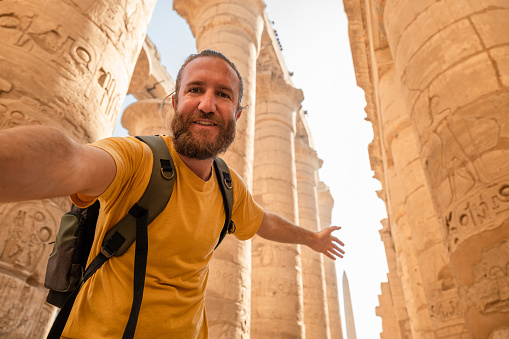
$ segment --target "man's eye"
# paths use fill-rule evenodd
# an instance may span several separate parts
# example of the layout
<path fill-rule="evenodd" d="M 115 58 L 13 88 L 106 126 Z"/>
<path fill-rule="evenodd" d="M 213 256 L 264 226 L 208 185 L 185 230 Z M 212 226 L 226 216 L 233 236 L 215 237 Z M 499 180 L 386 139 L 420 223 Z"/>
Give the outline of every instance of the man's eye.
<path fill-rule="evenodd" d="M 226 93 L 222 92 L 221 91 L 218 95 L 223 98 L 228 98 L 229 100 L 230 96 Z"/>
<path fill-rule="evenodd" d="M 197 88 L 190 88 L 189 91 L 191 93 L 199 93 L 199 89 Z"/>

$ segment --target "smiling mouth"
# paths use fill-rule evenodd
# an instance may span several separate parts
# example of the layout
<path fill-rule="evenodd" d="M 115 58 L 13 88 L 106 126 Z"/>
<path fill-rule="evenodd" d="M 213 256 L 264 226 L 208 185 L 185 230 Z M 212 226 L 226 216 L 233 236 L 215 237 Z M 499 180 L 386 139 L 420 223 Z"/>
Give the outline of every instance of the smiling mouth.
<path fill-rule="evenodd" d="M 215 126 L 218 124 L 212 123 L 214 122 L 204 121 L 195 121 L 194 123 L 199 125 L 206 126 Z"/>

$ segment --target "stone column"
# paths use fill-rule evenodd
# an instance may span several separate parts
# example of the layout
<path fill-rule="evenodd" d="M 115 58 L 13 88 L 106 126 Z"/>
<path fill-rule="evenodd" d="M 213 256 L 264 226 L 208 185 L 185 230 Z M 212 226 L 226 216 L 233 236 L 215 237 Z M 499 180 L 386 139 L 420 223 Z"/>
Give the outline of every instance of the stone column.
<path fill-rule="evenodd" d="M 402 283 L 398 271 L 396 252 L 390 229 L 388 219 L 381 220 L 383 227 L 380 231 L 380 235 L 383 242 L 388 264 L 389 271 L 387 275 L 387 278 L 390 289 L 390 294 L 392 298 L 392 303 L 394 310 L 395 321 L 397 322 L 397 333 L 400 335 L 395 337 L 388 336 L 388 338 L 403 339 L 411 339 L 412 335 L 410 329 L 410 324 Z M 381 316 L 383 321 L 382 324 L 384 333 L 386 330 L 383 314 L 376 313 Z M 386 304 L 382 304 L 382 300 L 380 300 L 380 306 L 382 309 Z M 384 290 L 382 286 L 382 294 Z M 389 329 L 388 332 L 393 333 Z"/>
<path fill-rule="evenodd" d="M 129 135 L 133 136 L 142 135 L 170 135 L 171 133 L 163 122 L 163 119 L 168 119 L 169 122 L 173 117 L 174 112 L 170 101 L 157 98 L 158 99 L 149 99 L 138 101 L 126 107 L 122 116 L 122 126 L 128 130 Z"/>
<path fill-rule="evenodd" d="M 303 98 L 302 90 L 298 90 L 270 71 L 263 72 L 259 70 L 257 82 L 254 177 L 256 184 L 253 189 L 254 199 L 263 206 L 293 222 L 297 222 L 298 218 L 297 190 L 294 147 L 296 113 Z M 253 267 L 252 276 L 253 289 L 252 294 L 252 303 L 251 338 L 277 338 L 281 337 L 304 338 L 302 275 L 299 245 L 273 243 L 257 236 L 253 241 L 252 262 Z"/>
<path fill-rule="evenodd" d="M 416 135 L 418 149 L 431 196 L 440 224 L 450 258 L 453 277 L 458 287 L 467 325 L 474 338 L 504 337 L 509 335 L 509 295 L 508 291 L 509 279 L 507 268 L 509 264 L 509 148 L 507 144 L 509 120 L 509 34 L 509 3 L 502 1 L 477 2 L 456 0 L 435 2 L 412 0 L 402 2 L 390 0 L 386 3 L 384 17 L 387 37 L 414 131 Z"/>
<path fill-rule="evenodd" d="M 173 117 L 174 112 L 169 95 L 175 88 L 175 82 L 168 73 L 166 69 L 160 62 L 160 55 L 155 46 L 147 36 L 139 55 L 129 86 L 128 94 L 132 94 L 138 101 L 126 107 L 122 115 L 122 124 L 128 131 L 131 136 L 142 135 L 171 135 L 168 127 Z"/>
<path fill-rule="evenodd" d="M 382 331 L 380 334 L 380 339 L 400 339 L 402 338 L 396 316 L 394 304 L 392 298 L 390 283 L 381 283 L 381 293 L 378 298 L 379 302 L 379 306 L 376 307 L 376 315 L 382 318 Z"/>
<path fill-rule="evenodd" d="M 77 141 L 87 142 L 111 135 L 119 109 L 128 87 L 129 80 L 145 35 L 155 0 L 114 2 L 106 1 L 87 1 L 65 2 L 53 0 L 43 1 L 3 1 L 0 9 L 0 128 L 34 124 L 53 126 L 66 132 Z M 19 338 L 39 338 L 44 336 L 46 326 L 53 312 L 52 308 L 44 303 L 47 291 L 42 287 L 47 258 L 51 250 L 49 243 L 54 239 L 61 216 L 70 206 L 67 198 L 6 204 L 0 205 L 0 337 Z"/>
<path fill-rule="evenodd" d="M 258 55 L 263 22 L 263 12 L 266 5 L 260 0 L 208 0 L 204 1 L 192 0 L 174 0 L 173 7 L 188 22 L 195 37 L 198 51 L 210 48 L 221 52 L 236 64 L 244 80 L 244 98 L 242 104 L 247 106 L 237 124 L 237 135 L 236 140 L 224 156 L 225 161 L 243 177 L 249 188 L 252 188 L 253 175 L 254 123 L 256 80 L 256 60 Z M 206 298 L 208 313 L 209 332 L 211 337 L 217 338 L 248 337 L 250 329 L 251 242 L 239 242 L 229 235 L 215 253 L 210 265 L 209 285 Z"/>
<path fill-rule="evenodd" d="M 132 94 L 138 101 L 148 99 L 158 98 L 163 99 L 167 97 L 175 88 L 175 82 L 168 73 L 165 67 L 161 64 L 160 55 L 156 47 L 147 35 L 144 42 L 143 46 L 139 54 L 129 85 L 128 94 Z M 170 107 L 171 107 L 171 100 L 167 100 Z"/>
<path fill-rule="evenodd" d="M 307 339 L 318 338 L 330 338 L 329 323 L 329 316 L 328 314 L 323 255 L 314 251 L 308 247 L 302 246 L 301 249 L 304 301 L 304 320 Z M 317 188 L 318 184 L 318 171 L 322 161 L 318 157 L 315 150 L 305 141 L 297 136 L 295 145 L 298 195 L 299 221 L 300 226 L 313 231 L 320 231 L 320 224 L 318 206 Z M 303 115 L 299 117 L 301 120 L 301 124 L 306 124 Z"/>
<path fill-rule="evenodd" d="M 408 314 L 411 333 L 413 339 L 428 339 L 435 338 L 431 325 L 431 321 L 423 286 L 422 278 L 415 247 L 413 245 L 413 240 L 411 232 L 411 226 L 408 221 L 408 217 L 404 209 L 404 192 L 398 179 L 398 175 L 394 170 L 393 165 L 388 166 L 386 163 L 385 169 L 388 197 L 387 199 L 389 208 L 388 213 L 392 238 L 396 252 L 396 257 L 398 270 L 398 274 L 401 280 Z M 386 155 L 386 162 L 392 163 L 391 155 Z"/>
<path fill-rule="evenodd" d="M 336 339 L 343 339 L 343 335 L 340 312 L 338 288 L 335 261 L 324 259 L 324 267 L 326 287 L 329 319 L 330 337 Z M 332 225 L 332 213 L 334 201 L 329 189 L 324 182 L 320 182 L 317 189 L 319 207 L 320 223 L 321 229 L 328 227 Z"/>
<path fill-rule="evenodd" d="M 394 165 L 394 169 L 402 188 L 404 207 L 410 227 L 409 229 L 421 275 L 425 295 L 434 333 L 439 339 L 445 335 L 459 337 L 468 335 L 460 308 L 457 290 L 452 278 L 449 267 L 449 261 L 443 244 L 439 226 L 427 187 L 415 142 L 413 133 L 405 106 L 401 96 L 400 84 L 396 79 L 393 65 L 390 61 L 389 50 L 385 49 L 377 52 L 377 60 L 383 62 L 385 71 L 380 75 L 378 90 L 379 91 L 381 120 L 385 152 Z"/>

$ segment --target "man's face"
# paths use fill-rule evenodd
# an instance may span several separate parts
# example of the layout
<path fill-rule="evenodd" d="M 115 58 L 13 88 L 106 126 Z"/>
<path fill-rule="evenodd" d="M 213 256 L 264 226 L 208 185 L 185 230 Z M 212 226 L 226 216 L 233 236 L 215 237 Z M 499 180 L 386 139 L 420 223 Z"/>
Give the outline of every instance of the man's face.
<path fill-rule="evenodd" d="M 175 148 L 181 155 L 202 160 L 211 158 L 225 151 L 233 141 L 235 137 L 236 121 L 240 116 L 241 111 L 237 112 L 237 106 L 240 87 L 240 82 L 234 70 L 223 60 L 213 57 L 200 57 L 189 62 L 183 71 L 179 93 L 175 94 L 178 100 L 173 99 L 175 115 L 171 124 Z"/>

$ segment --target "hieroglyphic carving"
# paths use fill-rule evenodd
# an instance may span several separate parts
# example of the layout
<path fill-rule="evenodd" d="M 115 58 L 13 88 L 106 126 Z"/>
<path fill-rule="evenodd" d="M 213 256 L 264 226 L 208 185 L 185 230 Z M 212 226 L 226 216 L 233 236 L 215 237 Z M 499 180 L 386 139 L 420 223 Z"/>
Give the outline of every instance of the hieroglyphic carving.
<path fill-rule="evenodd" d="M 0 129 L 9 128 L 18 126 L 31 125 L 41 125 L 40 121 L 28 116 L 22 112 L 16 109 L 12 110 L 5 104 L 0 102 Z"/>
<path fill-rule="evenodd" d="M 458 297 L 453 297 L 455 298 L 444 299 L 437 302 L 431 305 L 430 306 L 430 317 L 438 318 L 441 322 L 445 322 L 462 317 L 462 313 Z"/>
<path fill-rule="evenodd" d="M 53 312 L 53 308 L 43 302 L 46 292 L 30 286 L 19 280 L 0 274 L 0 338 L 36 338 L 41 336 Z M 35 304 L 41 306 L 37 308 L 31 306 Z"/>
<path fill-rule="evenodd" d="M 498 132 L 487 133 L 491 131 L 497 131 L 497 126 L 494 121 L 480 117 L 473 117 L 469 118 L 459 117 L 455 114 L 450 114 L 449 108 L 437 113 L 429 113 L 428 127 L 419 134 L 429 135 L 423 144 L 424 166 L 427 171 L 431 186 L 436 192 L 437 205 L 447 208 L 455 199 L 470 193 L 476 185 L 485 185 L 493 180 L 480 159 L 483 152 L 492 147 L 498 143 Z M 439 101 L 435 98 L 430 98 L 430 111 L 433 112 L 434 103 Z M 419 122 L 423 123 L 427 120 L 421 116 Z M 483 141 L 478 141 L 482 137 Z"/>
<path fill-rule="evenodd" d="M 463 286 L 460 291 L 467 296 L 467 306 L 475 305 L 481 313 L 505 312 L 509 312 L 509 240 L 504 240 L 494 246 L 486 249 L 482 251 L 480 262 L 472 267 L 472 272 L 475 282 L 473 286 L 469 287 Z"/>
<path fill-rule="evenodd" d="M 102 30 L 108 39 L 116 48 L 123 49 L 127 46 L 132 46 L 132 39 L 143 39 L 143 36 L 133 36 L 133 33 L 142 33 L 136 27 L 147 14 L 145 10 L 146 6 L 143 2 L 113 1 L 115 0 L 95 1 L 91 0 L 81 1 L 76 1 L 71 1 L 78 11 L 82 12 Z M 132 56 L 137 58 L 137 55 Z"/>
<path fill-rule="evenodd" d="M 45 56 L 44 58 L 39 56 L 38 59 L 45 60 L 50 64 L 54 64 L 59 67 L 54 67 L 56 71 L 61 73 L 61 70 L 65 70 L 73 76 L 81 76 L 86 73 L 92 73 L 95 69 L 94 62 L 96 62 L 95 51 L 92 45 L 88 44 L 85 39 L 77 35 L 77 33 L 68 31 L 65 27 L 37 14 L 31 13 L 15 13 L 14 12 L 0 13 L 0 36 L 8 38 L 3 41 L 9 42 L 13 45 L 35 54 L 41 54 Z"/>
<path fill-rule="evenodd" d="M 114 113 L 115 113 L 118 106 L 121 100 L 121 96 L 117 89 L 117 84 L 115 79 L 111 73 L 106 71 L 100 67 L 98 77 L 98 83 L 104 92 L 100 94 L 101 96 L 100 105 L 104 110 L 104 112 L 108 118 L 109 122 L 113 123 L 116 117 Z"/>
<path fill-rule="evenodd" d="M 64 212 L 62 198 L 53 200 L 45 200 L 41 202 L 35 201 L 29 201 L 17 203 L 4 204 L 0 205 L 0 267 L 10 271 L 17 276 L 22 276 L 26 279 L 30 279 L 34 283 L 39 282 L 45 270 L 45 260 L 49 254 L 50 250 L 49 242 L 53 240 L 61 216 Z"/>
<path fill-rule="evenodd" d="M 455 207 L 448 211 L 443 218 L 443 222 L 448 239 L 447 246 L 448 251 L 452 251 L 464 239 L 476 233 L 481 229 L 486 229 L 486 225 L 492 224 L 493 220 L 509 215 L 509 184 L 503 184 L 493 185 L 477 195 L 472 196 L 468 196 L 458 202 Z"/>
<path fill-rule="evenodd" d="M 12 91 L 13 85 L 9 80 L 0 77 L 0 95 L 3 93 L 8 93 Z"/>
<path fill-rule="evenodd" d="M 38 266 L 45 248 L 53 235 L 56 222 L 48 213 L 32 203 L 22 203 L 21 205 L 13 206 L 7 210 L 0 211 L 2 228 L 8 229 L 0 244 L 0 260 L 2 265 L 7 265 L 14 269 L 21 270 L 25 272 L 34 272 Z"/>

